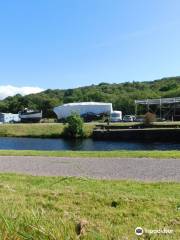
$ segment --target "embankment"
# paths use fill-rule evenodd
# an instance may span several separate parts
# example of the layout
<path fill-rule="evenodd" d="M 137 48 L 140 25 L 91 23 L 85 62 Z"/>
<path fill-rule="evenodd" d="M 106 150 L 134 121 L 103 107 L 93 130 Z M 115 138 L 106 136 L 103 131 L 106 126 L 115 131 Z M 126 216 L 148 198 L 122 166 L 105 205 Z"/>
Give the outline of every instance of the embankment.
<path fill-rule="evenodd" d="M 146 140 L 151 141 L 173 141 L 180 142 L 180 127 L 179 123 L 173 124 L 161 123 L 161 125 L 157 124 L 151 126 L 151 128 L 138 128 L 139 124 L 132 123 L 128 123 L 111 124 L 108 126 L 105 124 L 99 125 L 95 125 L 95 123 L 84 123 L 84 137 L 89 138 L 93 137 L 94 139 L 101 140 L 117 140 L 121 141 L 122 140 L 142 141 Z M 59 123 L 39 123 L 35 124 L 0 124 L 0 137 L 23 137 L 44 138 L 63 138 L 63 132 L 66 125 Z"/>
<path fill-rule="evenodd" d="M 1 124 L 0 127 L 0 137 L 28 137 L 47 138 L 62 138 L 63 136 L 63 131 L 65 127 L 65 125 L 60 123 L 35 123 L 31 124 Z M 91 137 L 92 135 L 93 130 L 94 126 L 93 124 L 85 124 L 84 127 L 85 137 Z"/>
<path fill-rule="evenodd" d="M 168 142 L 173 141 L 180 142 L 180 129 L 176 128 L 160 128 L 162 129 L 154 128 L 149 128 L 147 129 L 95 129 L 93 133 L 93 138 L 97 140 L 109 140 L 128 141 L 154 141 L 160 141 L 164 142 L 164 141 Z"/>

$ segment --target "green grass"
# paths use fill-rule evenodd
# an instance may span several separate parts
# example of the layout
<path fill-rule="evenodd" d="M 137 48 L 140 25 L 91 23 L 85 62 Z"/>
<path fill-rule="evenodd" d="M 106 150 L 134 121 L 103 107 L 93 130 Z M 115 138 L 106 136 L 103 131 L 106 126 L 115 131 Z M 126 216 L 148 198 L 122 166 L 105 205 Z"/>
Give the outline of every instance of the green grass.
<path fill-rule="evenodd" d="M 150 235 L 146 234 L 139 239 L 179 239 L 180 233 L 180 184 L 176 183 L 143 183 L 127 181 L 94 180 L 83 178 L 41 177 L 37 177 L 9 174 L 0 174 L 0 239 L 16 240 L 27 239 L 46 240 L 77 239 L 96 240 L 137 239 L 134 233 L 134 229 L 138 226 L 149 229 L 162 229 L 165 227 L 174 231 L 173 235 Z M 77 223 L 82 220 L 87 220 L 84 234 L 78 238 L 75 230 Z"/>
<path fill-rule="evenodd" d="M 1 124 L 0 127 L 0 136 L 11 137 L 32 137 L 51 138 L 55 138 L 62 137 L 62 135 L 65 125 L 60 123 L 39 123 L 35 124 Z M 84 125 L 85 137 L 89 137 L 92 135 L 92 131 L 94 126 L 94 124 L 86 124 Z"/>
<path fill-rule="evenodd" d="M 32 124 L 0 124 L 0 136 L 7 137 L 29 137 L 48 138 L 58 138 L 62 137 L 62 135 L 65 125 L 61 123 L 34 123 Z M 90 123 L 85 123 L 84 126 L 85 137 L 92 137 L 92 135 L 93 129 L 98 122 L 94 122 Z M 158 123 L 158 122 L 153 124 L 155 128 L 163 127 L 164 128 L 172 127 L 176 127 L 180 126 L 180 122 L 168 122 Z M 139 123 L 110 123 L 110 126 L 115 126 L 124 127 L 124 126 L 128 128 Z M 103 125 L 107 126 L 107 123 L 103 123 Z"/>
<path fill-rule="evenodd" d="M 175 158 L 179 158 L 180 160 L 180 151 L 176 150 L 166 151 L 159 151 L 155 150 L 151 151 L 132 151 L 128 150 L 110 151 L 48 151 L 28 150 L 0 150 L 0 156 L 40 156 L 61 157 L 110 157 L 108 158 L 115 157 L 123 157 L 142 158 L 142 157 L 149 158 Z"/>

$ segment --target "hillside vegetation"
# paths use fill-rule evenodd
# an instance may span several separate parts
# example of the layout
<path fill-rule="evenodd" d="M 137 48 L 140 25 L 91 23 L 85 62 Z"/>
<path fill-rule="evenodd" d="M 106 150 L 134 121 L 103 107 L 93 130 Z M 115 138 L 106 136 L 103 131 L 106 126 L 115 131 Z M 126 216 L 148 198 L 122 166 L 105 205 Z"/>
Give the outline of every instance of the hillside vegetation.
<path fill-rule="evenodd" d="M 175 97 L 180 96 L 180 77 L 172 77 L 170 78 L 166 78 L 149 82 L 130 82 L 115 84 L 101 83 L 98 85 L 93 85 L 74 89 L 60 90 L 59 89 L 53 90 L 49 89 L 43 92 L 36 94 L 32 94 L 25 96 L 17 95 L 13 97 L 8 97 L 0 102 L 0 112 L 9 112 L 16 113 L 21 110 L 25 108 L 38 109 L 42 109 L 44 117 L 55 117 L 55 116 L 52 110 L 54 107 L 64 103 L 74 102 L 89 101 L 108 102 L 112 102 L 114 109 L 118 110 L 122 110 L 124 114 L 134 114 L 134 100 L 137 99 L 155 98 L 164 97 Z"/>

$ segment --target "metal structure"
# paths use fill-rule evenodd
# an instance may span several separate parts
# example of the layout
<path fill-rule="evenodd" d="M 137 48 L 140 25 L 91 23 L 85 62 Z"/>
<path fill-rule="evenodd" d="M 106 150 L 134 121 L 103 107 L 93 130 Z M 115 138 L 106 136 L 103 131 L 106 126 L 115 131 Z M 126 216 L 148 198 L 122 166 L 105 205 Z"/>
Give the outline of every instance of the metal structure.
<path fill-rule="evenodd" d="M 173 98 L 165 98 L 153 99 L 135 100 L 135 115 L 139 114 L 138 113 L 138 105 L 141 105 L 146 107 L 146 111 L 150 111 L 154 112 L 158 115 L 160 119 L 173 120 L 180 120 L 180 97 L 177 97 Z M 153 111 L 152 109 L 153 107 Z"/>

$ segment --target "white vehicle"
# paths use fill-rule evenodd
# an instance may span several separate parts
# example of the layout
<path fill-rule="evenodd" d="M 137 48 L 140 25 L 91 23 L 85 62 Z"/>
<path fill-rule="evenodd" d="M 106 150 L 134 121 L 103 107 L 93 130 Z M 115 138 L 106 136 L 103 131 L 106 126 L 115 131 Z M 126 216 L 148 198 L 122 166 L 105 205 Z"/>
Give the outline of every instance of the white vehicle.
<path fill-rule="evenodd" d="M 94 115 L 98 115 L 105 114 L 110 115 L 112 111 L 112 103 L 91 102 L 90 102 L 81 102 L 77 103 L 72 103 L 64 104 L 60 106 L 54 108 L 53 110 L 56 114 L 58 119 L 65 119 L 72 114 L 75 113 L 80 114 L 78 115 L 83 116 L 87 114 Z"/>
<path fill-rule="evenodd" d="M 123 121 L 126 122 L 131 122 L 135 121 L 135 116 L 131 115 L 126 115 L 123 117 Z"/>
<path fill-rule="evenodd" d="M 110 115 L 110 122 L 118 122 L 122 121 L 122 112 L 120 111 L 112 111 Z"/>

